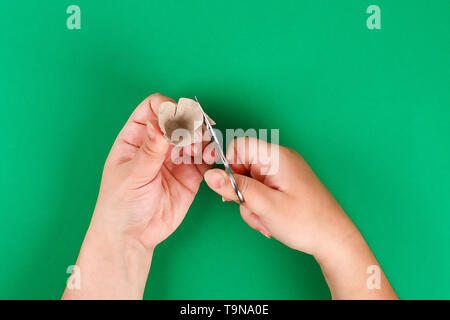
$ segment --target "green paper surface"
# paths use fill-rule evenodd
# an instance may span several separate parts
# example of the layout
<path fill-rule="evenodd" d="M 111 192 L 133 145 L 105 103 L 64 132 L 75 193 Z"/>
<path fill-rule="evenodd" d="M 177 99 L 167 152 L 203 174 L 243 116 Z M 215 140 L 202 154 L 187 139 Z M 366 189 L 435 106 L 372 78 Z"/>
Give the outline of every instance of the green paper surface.
<path fill-rule="evenodd" d="M 0 169 L 0 299 L 59 299 L 64 289 L 68 266 L 74 264 L 96 201 L 103 165 L 115 137 L 135 107 L 150 93 L 161 92 L 174 98 L 197 96 L 219 129 L 232 128 L 280 129 L 280 143 L 296 150 L 304 157 L 362 232 L 401 299 L 450 299 L 450 82 L 450 0 L 420 1 L 405 0 L 341 1 L 85 1 L 79 1 L 7 1 L 0 10 L 0 106 L 2 123 Z M 236 203 L 225 203 L 203 184 L 181 227 L 156 249 L 145 295 L 145 299 L 330 299 L 330 294 L 319 267 L 311 256 L 293 250 L 252 230 L 242 221 Z M 81 30 L 68 30 L 66 8 L 73 3 L 81 8 Z M 381 30 L 368 30 L 366 8 L 372 4 L 381 7 Z"/>

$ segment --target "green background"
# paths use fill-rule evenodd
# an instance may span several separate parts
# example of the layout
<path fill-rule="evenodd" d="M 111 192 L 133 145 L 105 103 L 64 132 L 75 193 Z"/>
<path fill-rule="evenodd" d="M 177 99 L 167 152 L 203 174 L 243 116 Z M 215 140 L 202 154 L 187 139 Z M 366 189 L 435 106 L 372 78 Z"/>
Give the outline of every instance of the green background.
<path fill-rule="evenodd" d="M 0 11 L 0 104 L 1 108 L 0 207 L 0 298 L 55 299 L 61 297 L 67 277 L 66 267 L 74 264 L 95 204 L 104 161 L 117 133 L 138 103 L 151 93 L 159 91 L 174 98 L 198 96 L 220 128 L 280 128 L 280 144 L 294 148 L 301 153 L 364 234 L 400 298 L 450 299 L 450 127 L 450 1 L 389 1 L 385 0 L 357 1 L 206 1 L 74 1 L 9 1 L 2 4 Z M 234 203 L 224 203 L 203 184 L 181 227 L 156 249 L 145 295 L 147 299 L 329 299 L 330 295 L 318 265 L 312 257 L 292 250 L 273 240 L 266 239 L 243 222 Z M 366 9 L 372 3 L 381 7 L 382 30 L 368 30 Z M 71 4 L 80 5 L 82 30 L 68 30 L 66 8 Z"/>

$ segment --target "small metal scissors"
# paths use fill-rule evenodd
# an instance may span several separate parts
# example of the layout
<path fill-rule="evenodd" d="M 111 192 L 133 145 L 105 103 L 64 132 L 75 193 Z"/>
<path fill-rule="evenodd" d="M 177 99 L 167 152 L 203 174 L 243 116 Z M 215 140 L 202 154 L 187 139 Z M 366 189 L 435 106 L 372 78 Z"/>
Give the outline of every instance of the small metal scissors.
<path fill-rule="evenodd" d="M 233 188 L 239 200 L 239 203 L 242 204 L 245 202 L 243 196 L 239 190 L 233 175 L 233 173 L 225 156 L 218 139 L 206 114 L 203 110 L 196 96 L 195 99 L 199 106 L 203 114 L 205 124 L 206 124 L 207 129 L 213 140 L 222 162 L 225 168 L 228 175 Z"/>

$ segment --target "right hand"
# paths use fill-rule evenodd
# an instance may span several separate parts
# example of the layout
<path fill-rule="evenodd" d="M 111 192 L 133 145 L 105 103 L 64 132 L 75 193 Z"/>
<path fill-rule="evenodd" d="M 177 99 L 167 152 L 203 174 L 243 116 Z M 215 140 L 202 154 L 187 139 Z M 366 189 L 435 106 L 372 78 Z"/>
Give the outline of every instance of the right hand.
<path fill-rule="evenodd" d="M 246 137 L 233 140 L 228 149 L 227 158 L 233 171 L 236 182 L 246 202 L 240 205 L 241 216 L 249 226 L 259 231 L 268 237 L 272 236 L 292 248 L 314 255 L 319 254 L 323 247 L 329 250 L 331 244 L 338 244 L 346 238 L 359 232 L 330 193 L 320 181 L 303 158 L 292 149 L 272 144 L 253 138 Z M 224 170 L 218 169 L 211 169 L 205 173 L 205 180 L 209 187 L 227 200 L 237 201 L 237 197 Z M 268 157 L 262 158 L 258 150 L 266 150 Z M 273 174 L 264 175 L 264 170 Z"/>

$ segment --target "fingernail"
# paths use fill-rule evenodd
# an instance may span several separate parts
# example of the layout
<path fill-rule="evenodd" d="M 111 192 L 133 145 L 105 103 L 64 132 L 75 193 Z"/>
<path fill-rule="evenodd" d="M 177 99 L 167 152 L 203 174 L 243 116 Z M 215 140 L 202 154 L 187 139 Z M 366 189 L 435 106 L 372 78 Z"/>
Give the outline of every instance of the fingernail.
<path fill-rule="evenodd" d="M 151 122 L 147 120 L 146 122 L 147 132 L 148 136 L 150 140 L 154 140 L 156 138 L 156 134 L 154 126 L 150 123 Z"/>
<path fill-rule="evenodd" d="M 214 189 L 219 189 L 223 187 L 224 183 L 224 177 L 220 174 L 216 172 L 208 171 L 205 174 L 204 178 L 208 185 Z"/>
<path fill-rule="evenodd" d="M 266 238 L 271 239 L 272 235 L 269 233 L 265 233 L 262 231 L 259 232 L 264 235 Z"/>
<path fill-rule="evenodd" d="M 224 202 L 228 202 L 233 200 L 229 199 L 222 197 L 222 201 Z"/>

